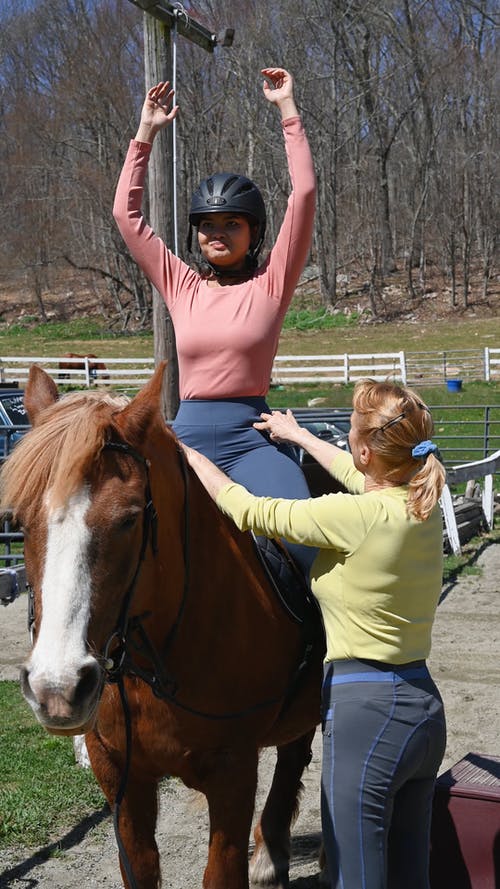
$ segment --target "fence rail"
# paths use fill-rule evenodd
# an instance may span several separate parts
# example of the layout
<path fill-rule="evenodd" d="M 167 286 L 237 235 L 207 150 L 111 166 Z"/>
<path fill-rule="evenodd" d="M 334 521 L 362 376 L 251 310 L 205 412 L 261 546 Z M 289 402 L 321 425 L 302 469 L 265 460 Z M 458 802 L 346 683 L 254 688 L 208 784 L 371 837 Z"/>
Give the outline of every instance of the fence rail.
<path fill-rule="evenodd" d="M 402 351 L 373 354 L 368 353 L 327 355 L 277 356 L 274 361 L 271 379 L 272 386 L 311 383 L 347 384 L 368 376 L 380 380 L 390 378 L 415 386 L 444 384 L 451 379 L 470 381 L 482 380 L 487 381 L 500 380 L 500 348 L 485 347 L 484 349 L 452 350 L 437 352 L 408 352 Z M 26 382 L 31 364 L 39 364 L 52 376 L 56 383 L 90 387 L 97 384 L 129 388 L 141 387 L 150 377 L 154 369 L 154 358 L 124 358 L 90 357 L 74 358 L 37 356 L 25 357 L 0 357 L 0 383 L 4 385 L 14 382 L 22 386 Z"/>
<path fill-rule="evenodd" d="M 0 357 L 0 383 L 4 386 L 11 382 L 21 385 L 27 382 L 30 366 L 36 364 L 43 368 L 58 384 L 88 387 L 99 385 L 116 387 L 137 388 L 141 387 L 151 378 L 155 363 L 153 358 L 97 358 L 89 356 L 70 358 L 62 356 L 58 357 L 37 356 L 23 357 Z"/>

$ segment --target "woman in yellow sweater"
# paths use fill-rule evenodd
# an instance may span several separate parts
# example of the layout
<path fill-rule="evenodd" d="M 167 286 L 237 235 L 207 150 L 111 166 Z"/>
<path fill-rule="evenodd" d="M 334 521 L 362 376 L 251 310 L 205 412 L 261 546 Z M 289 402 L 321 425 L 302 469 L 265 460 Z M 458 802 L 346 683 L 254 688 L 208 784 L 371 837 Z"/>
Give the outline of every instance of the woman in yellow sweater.
<path fill-rule="evenodd" d="M 442 524 L 438 502 L 446 475 L 431 439 L 433 425 L 429 410 L 412 390 L 392 384 L 366 380 L 355 386 L 348 454 L 298 426 L 291 412 L 264 414 L 256 427 L 268 431 L 273 441 L 288 441 L 305 449 L 345 487 L 347 492 L 298 501 L 255 496 L 233 482 L 200 453 L 185 448 L 190 463 L 219 507 L 242 529 L 320 548 L 311 571 L 311 588 L 321 607 L 327 639 L 323 691 L 322 825 L 331 889 L 428 889 L 429 839 L 434 782 L 444 753 L 446 733 L 442 701 L 425 663 L 430 650 L 432 626 L 442 584 Z"/>

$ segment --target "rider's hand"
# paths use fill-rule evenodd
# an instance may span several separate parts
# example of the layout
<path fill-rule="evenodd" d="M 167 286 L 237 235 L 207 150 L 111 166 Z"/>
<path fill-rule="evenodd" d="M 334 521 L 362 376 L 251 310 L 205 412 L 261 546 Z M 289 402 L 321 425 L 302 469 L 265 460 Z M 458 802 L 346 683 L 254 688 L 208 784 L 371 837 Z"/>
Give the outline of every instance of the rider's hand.
<path fill-rule="evenodd" d="M 142 108 L 140 124 L 136 137 L 137 141 L 152 142 L 157 132 L 171 123 L 176 116 L 178 111 L 178 106 L 173 104 L 174 91 L 170 87 L 169 81 L 159 83 L 148 91 Z"/>
<path fill-rule="evenodd" d="M 263 88 L 265 97 L 270 103 L 275 104 L 279 107 L 283 119 L 294 116 L 298 114 L 294 99 L 293 86 L 293 79 L 290 73 L 282 68 L 265 68 L 260 71 L 264 76 Z"/>

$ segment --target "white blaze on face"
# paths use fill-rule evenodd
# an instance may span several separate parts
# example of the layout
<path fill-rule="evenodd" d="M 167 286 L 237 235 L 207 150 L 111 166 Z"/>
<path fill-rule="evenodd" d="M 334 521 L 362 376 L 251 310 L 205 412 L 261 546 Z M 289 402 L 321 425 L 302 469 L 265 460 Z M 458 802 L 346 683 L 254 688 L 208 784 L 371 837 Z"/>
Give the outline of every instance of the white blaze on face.
<path fill-rule="evenodd" d="M 85 518 L 90 502 L 89 490 L 85 486 L 71 497 L 65 506 L 48 511 L 47 549 L 42 584 L 42 618 L 35 647 L 29 661 L 30 683 L 34 691 L 50 688 L 63 690 L 77 683 L 82 668 L 93 661 L 86 650 L 86 639 L 90 608 L 90 575 L 89 554 L 90 534 Z"/>

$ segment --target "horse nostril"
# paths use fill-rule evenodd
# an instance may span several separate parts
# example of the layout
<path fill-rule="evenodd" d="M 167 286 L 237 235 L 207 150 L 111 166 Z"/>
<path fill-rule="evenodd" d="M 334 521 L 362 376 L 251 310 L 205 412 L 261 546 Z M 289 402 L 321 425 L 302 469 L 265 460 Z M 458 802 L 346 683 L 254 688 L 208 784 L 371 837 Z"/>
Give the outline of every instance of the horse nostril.
<path fill-rule="evenodd" d="M 81 701 L 93 696 L 101 680 L 101 671 L 96 661 L 83 667 L 79 670 L 79 678 L 75 688 L 74 697 L 74 701 Z"/>

